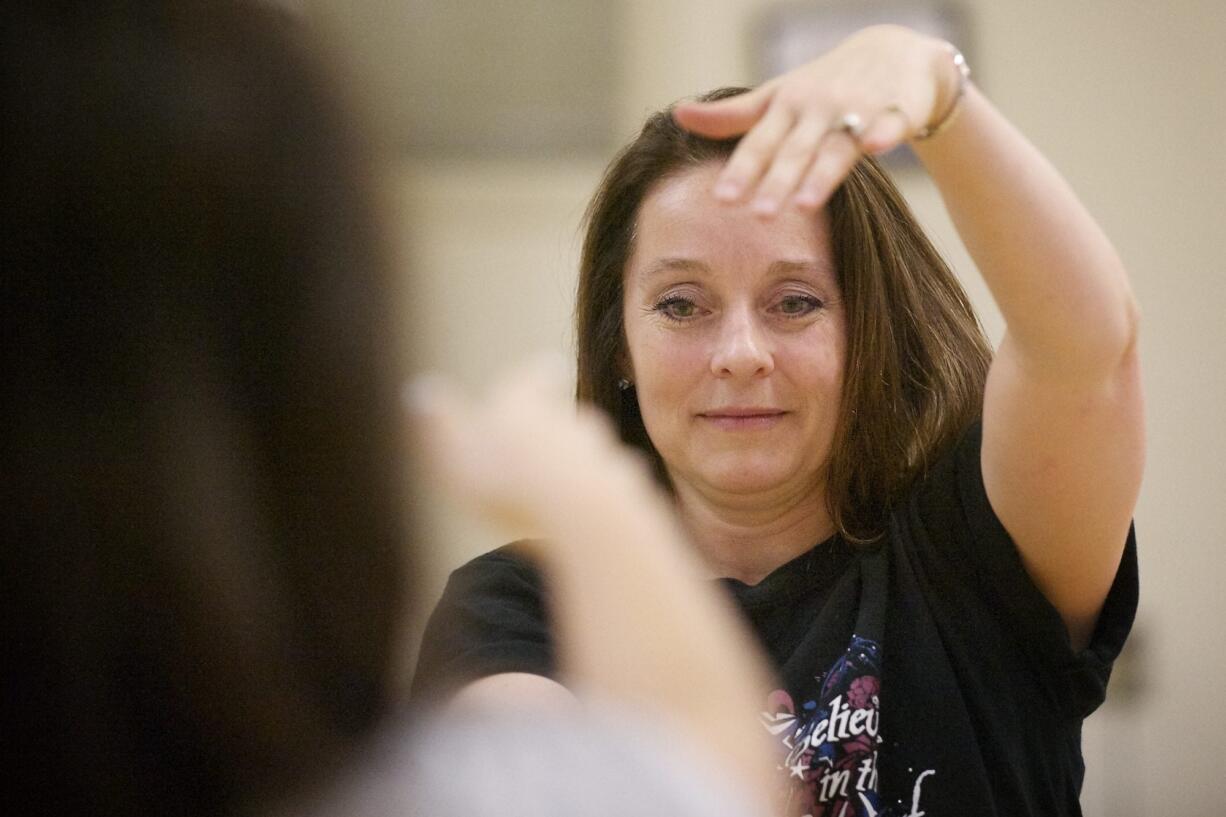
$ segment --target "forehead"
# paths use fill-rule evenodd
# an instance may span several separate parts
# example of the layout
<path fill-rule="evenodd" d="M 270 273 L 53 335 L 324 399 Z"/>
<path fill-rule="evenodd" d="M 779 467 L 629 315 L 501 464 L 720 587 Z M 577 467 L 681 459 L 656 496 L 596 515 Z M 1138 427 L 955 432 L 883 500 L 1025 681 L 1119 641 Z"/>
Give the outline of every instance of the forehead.
<path fill-rule="evenodd" d="M 643 200 L 637 217 L 634 244 L 626 272 L 627 284 L 646 283 L 666 269 L 679 269 L 712 275 L 757 276 L 777 271 L 810 275 L 834 283 L 834 267 L 827 211 L 809 214 L 788 206 L 770 220 L 753 213 L 747 203 L 726 203 L 716 200 L 712 191 L 723 163 L 711 162 L 685 171 L 660 182 Z"/>

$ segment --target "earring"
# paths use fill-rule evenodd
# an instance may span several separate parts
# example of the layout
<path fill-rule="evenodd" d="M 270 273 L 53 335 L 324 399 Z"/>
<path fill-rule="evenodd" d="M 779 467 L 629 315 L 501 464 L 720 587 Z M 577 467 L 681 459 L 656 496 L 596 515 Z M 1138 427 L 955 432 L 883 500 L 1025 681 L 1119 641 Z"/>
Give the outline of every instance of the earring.
<path fill-rule="evenodd" d="M 632 387 L 632 383 L 628 379 L 622 378 L 618 382 L 618 389 L 624 392 L 628 390 Z"/>

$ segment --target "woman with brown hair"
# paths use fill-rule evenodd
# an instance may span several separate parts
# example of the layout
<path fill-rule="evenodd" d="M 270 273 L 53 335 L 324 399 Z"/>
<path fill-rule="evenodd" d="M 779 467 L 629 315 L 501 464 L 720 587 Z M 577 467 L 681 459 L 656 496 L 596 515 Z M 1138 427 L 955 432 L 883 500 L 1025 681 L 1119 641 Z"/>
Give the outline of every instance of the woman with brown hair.
<path fill-rule="evenodd" d="M 1131 523 L 1144 457 L 1136 307 L 1122 266 L 1109 242 L 1057 173 L 970 83 L 965 61 L 952 46 L 898 27 L 861 31 L 826 56 L 751 91 L 725 90 L 656 114 L 613 162 L 589 210 L 577 305 L 578 397 L 611 414 L 624 442 L 642 451 L 667 489 L 694 548 L 739 606 L 771 658 L 780 682 L 764 694 L 764 725 L 777 741 L 784 812 L 819 815 L 1076 814 L 1082 776 L 1080 723 L 1103 699 L 1110 667 L 1129 630 L 1138 595 Z M 417 685 L 463 703 L 506 705 L 528 696 L 563 701 L 536 574 L 510 549 L 483 556 L 455 572 L 426 636 Z M 934 181 L 1007 322 L 1006 337 L 993 355 L 963 292 L 871 155 L 909 141 Z M 640 617 L 643 605 L 667 608 L 668 598 L 634 600 Z"/>

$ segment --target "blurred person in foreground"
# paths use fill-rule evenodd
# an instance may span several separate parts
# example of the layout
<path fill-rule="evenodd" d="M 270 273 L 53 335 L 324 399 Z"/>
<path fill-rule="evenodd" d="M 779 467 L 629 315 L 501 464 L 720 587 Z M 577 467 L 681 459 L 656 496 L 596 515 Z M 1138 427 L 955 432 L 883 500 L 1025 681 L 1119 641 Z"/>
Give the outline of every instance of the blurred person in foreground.
<path fill-rule="evenodd" d="M 612 415 L 620 436 L 652 463 L 696 552 L 754 630 L 782 684 L 762 693 L 763 726 L 776 740 L 780 810 L 826 817 L 939 814 L 1071 815 L 1080 813 L 1082 720 L 1103 701 L 1110 669 L 1131 627 L 1138 594 L 1132 520 L 1145 454 L 1136 303 L 1117 252 L 1060 176 L 971 82 L 964 58 L 949 44 L 891 25 L 858 32 L 825 56 L 754 89 L 725 89 L 657 113 L 612 163 L 589 208 L 577 303 L 578 398 Z M 570 692 L 558 676 L 552 629 L 541 608 L 542 581 L 511 546 L 456 570 L 428 628 L 415 681 L 419 694 L 471 705 L 511 707 L 520 698 L 566 706 Z M 936 186 L 1008 325 L 993 354 L 966 296 L 873 156 L 909 141 Z"/>
<path fill-rule="evenodd" d="M 55 814 L 192 815 L 280 813 L 408 814 L 751 813 L 767 756 L 751 724 L 723 724 L 700 705 L 685 714 L 686 667 L 661 676 L 660 645 L 704 671 L 727 670 L 710 703 L 746 707 L 760 676 L 748 637 L 700 581 L 643 469 L 617 449 L 612 432 L 549 393 L 534 374 L 511 375 L 483 409 L 439 389 L 419 389 L 417 400 L 437 464 L 480 506 L 560 536 L 540 544 L 536 554 L 564 591 L 556 601 L 573 676 L 608 718 L 578 710 L 527 722 L 492 714 L 433 728 L 403 710 L 397 673 L 412 587 L 411 550 L 406 549 L 402 419 L 392 323 L 390 263 L 372 145 L 345 104 L 311 34 L 269 5 L 184 0 L 180 2 L 10 4 L 0 16 L 7 145 L 1 157 L 5 231 L 0 260 L 0 299 L 4 304 L 3 553 L 5 807 Z M 585 507 L 607 535 L 635 538 L 651 581 L 692 586 L 685 610 L 664 619 L 649 653 L 625 629 L 630 622 L 586 601 L 628 589 L 616 550 L 601 551 L 606 576 L 575 566 L 574 554 L 604 541 L 575 532 L 553 509 L 559 495 Z M 703 763 L 677 763 L 660 745 L 637 706 L 674 711 Z M 453 434 L 455 417 L 502 461 L 501 479 L 472 479 L 471 439 Z M 621 640 L 625 665 L 608 675 L 593 641 Z M 561 448 L 535 444 L 533 458 L 521 455 L 544 417 Z"/>

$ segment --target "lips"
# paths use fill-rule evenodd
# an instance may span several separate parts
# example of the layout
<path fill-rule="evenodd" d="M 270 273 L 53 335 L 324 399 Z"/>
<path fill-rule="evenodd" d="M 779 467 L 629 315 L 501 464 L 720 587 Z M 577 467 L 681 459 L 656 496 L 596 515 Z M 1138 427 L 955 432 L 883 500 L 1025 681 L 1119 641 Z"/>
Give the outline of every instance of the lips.
<path fill-rule="evenodd" d="M 726 430 L 759 430 L 771 428 L 780 422 L 787 412 L 777 409 L 761 407 L 729 407 L 700 413 L 697 418 L 715 427 Z"/>

